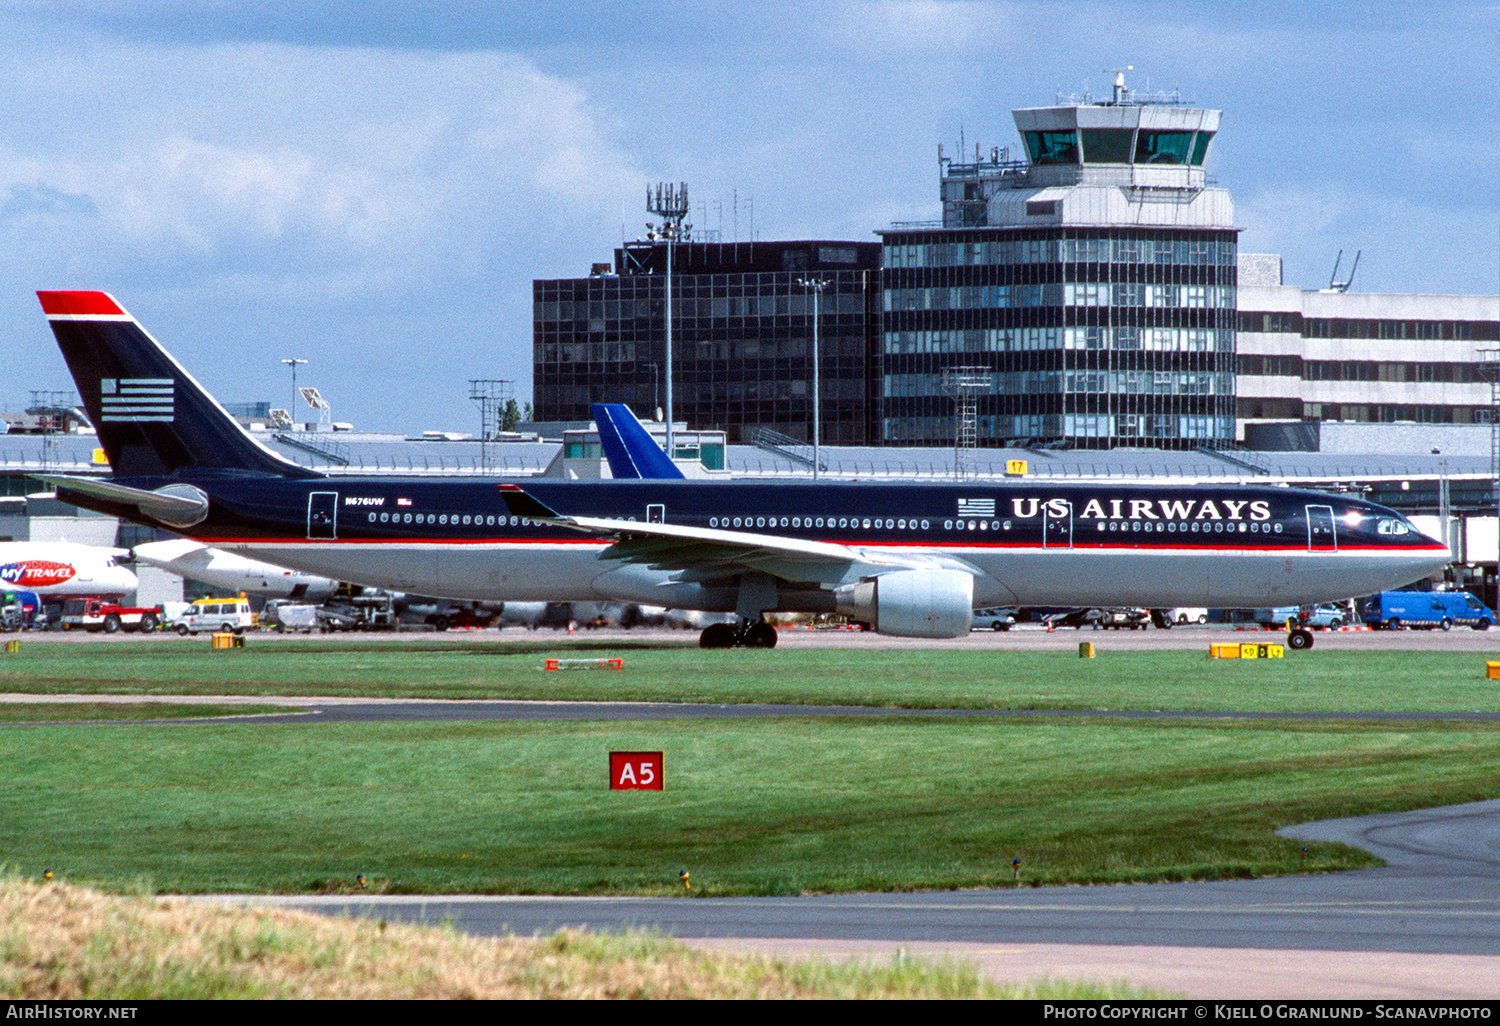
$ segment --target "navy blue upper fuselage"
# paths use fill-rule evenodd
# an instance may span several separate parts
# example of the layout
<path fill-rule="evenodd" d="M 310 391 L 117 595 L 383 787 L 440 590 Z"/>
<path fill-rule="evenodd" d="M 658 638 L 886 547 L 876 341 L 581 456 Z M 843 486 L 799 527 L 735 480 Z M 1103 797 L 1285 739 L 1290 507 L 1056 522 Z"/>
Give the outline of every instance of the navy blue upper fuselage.
<path fill-rule="evenodd" d="M 993 546 L 1306 548 L 1337 547 L 1421 548 L 1436 545 L 1397 513 L 1364 500 L 1304 490 L 1261 486 L 1160 486 L 1101 483 L 955 483 L 720 481 L 562 481 L 547 479 L 343 477 L 293 479 L 243 475 L 182 475 L 117 482 L 146 490 L 187 480 L 202 487 L 211 497 L 208 519 L 186 533 L 206 541 L 336 538 L 343 540 L 455 542 L 581 541 L 584 535 L 566 527 L 533 523 L 512 513 L 500 486 L 517 486 L 562 516 L 660 522 L 681 526 L 873 546 Z M 74 495 L 83 505 L 108 506 Z"/>

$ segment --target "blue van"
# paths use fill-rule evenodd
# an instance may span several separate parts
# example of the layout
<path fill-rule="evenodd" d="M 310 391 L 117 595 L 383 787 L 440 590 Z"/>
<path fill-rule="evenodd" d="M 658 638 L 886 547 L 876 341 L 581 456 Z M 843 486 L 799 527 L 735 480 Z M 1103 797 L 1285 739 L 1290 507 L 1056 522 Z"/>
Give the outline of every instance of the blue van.
<path fill-rule="evenodd" d="M 1359 601 L 1359 613 L 1365 623 L 1380 629 L 1398 629 L 1404 627 L 1449 630 L 1455 625 L 1469 626 L 1477 630 L 1486 630 L 1497 620 L 1496 614 L 1467 591 L 1435 591 L 1431 592 L 1391 591 L 1374 594 Z"/>

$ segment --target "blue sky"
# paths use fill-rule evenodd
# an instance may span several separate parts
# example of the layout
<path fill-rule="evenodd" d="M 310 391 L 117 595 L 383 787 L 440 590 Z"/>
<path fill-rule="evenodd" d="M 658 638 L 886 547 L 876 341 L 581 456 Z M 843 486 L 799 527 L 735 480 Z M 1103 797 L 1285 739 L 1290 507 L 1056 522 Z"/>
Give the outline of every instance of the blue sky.
<path fill-rule="evenodd" d="M 298 383 L 318 385 L 338 419 L 379 430 L 477 430 L 467 380 L 504 377 L 529 397 L 531 280 L 579 276 L 645 227 L 644 188 L 655 181 L 687 181 L 697 224 L 737 238 L 868 238 L 893 221 L 936 219 L 937 146 L 1017 146 L 1010 109 L 1051 104 L 1059 92 L 1107 94 L 1111 68 L 1132 64 L 1131 87 L 1179 91 L 1186 101 L 1226 112 L 1208 169 L 1234 196 L 1242 251 L 1282 253 L 1289 283 L 1325 286 L 1338 251 L 1362 250 L 1356 291 L 1497 294 L 1500 282 L 1500 5 L 1480 3 L 1322 3 L 1049 2 L 475 3 L 0 0 L 0 330 L 7 376 L 0 406 L 22 406 L 30 389 L 72 389 L 33 294 L 39 287 L 110 290 L 224 402 L 290 399 L 286 357 L 307 359 Z"/>

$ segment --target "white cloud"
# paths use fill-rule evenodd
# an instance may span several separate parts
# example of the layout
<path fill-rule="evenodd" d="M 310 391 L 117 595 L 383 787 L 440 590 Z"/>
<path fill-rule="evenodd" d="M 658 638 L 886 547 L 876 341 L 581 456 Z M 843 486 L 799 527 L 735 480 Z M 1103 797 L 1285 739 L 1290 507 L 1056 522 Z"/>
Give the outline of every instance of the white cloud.
<path fill-rule="evenodd" d="M 474 426 L 465 379 L 502 376 L 530 383 L 531 280 L 579 275 L 646 222 L 641 193 L 653 180 L 689 181 L 699 227 L 762 237 L 870 237 L 892 221 L 936 218 L 937 145 L 1016 146 L 1010 108 L 1051 103 L 1054 89 L 1108 91 L 1107 67 L 1132 63 L 1131 86 L 1174 89 L 1227 115 L 1208 170 L 1234 193 L 1248 248 L 1281 251 L 1298 280 L 1318 285 L 1338 249 L 1365 248 L 1358 284 L 1395 290 L 1491 291 L 1498 188 L 1484 172 L 1496 132 L 1494 106 L 1460 100 L 1490 94 L 1497 49 L 1493 10 L 1455 4 L 1354 14 L 1326 3 L 1209 9 L 1184 2 L 896 2 L 615 5 L 393 3 L 225 5 L 214 0 L 0 1 L 0 279 L 0 347 L 20 387 L 52 388 L 59 365 L 29 287 L 110 287 L 173 348 L 208 357 L 204 381 L 231 400 L 283 394 L 284 345 L 321 361 L 317 384 L 341 406 L 339 419 L 385 423 L 393 381 L 409 401 L 399 427 Z M 241 347 L 228 359 L 219 351 L 227 334 Z"/>
<path fill-rule="evenodd" d="M 347 418 L 369 421 L 380 404 L 360 381 L 366 371 L 384 371 L 421 405 L 467 419 L 465 376 L 507 376 L 529 385 L 530 279 L 566 273 L 534 243 L 562 231 L 578 254 L 563 263 L 570 274 L 599 243 L 599 227 L 613 222 L 622 189 L 637 193 L 647 178 L 595 120 L 587 92 L 514 55 L 401 53 L 256 44 L 172 47 L 95 39 L 70 55 L 46 54 L 24 42 L 0 66 L 26 85 L 0 102 L 0 201 L 0 274 L 27 287 L 109 287 L 138 315 L 159 311 L 195 291 L 196 317 L 170 316 L 197 336 L 162 340 L 185 350 L 223 338 L 223 320 L 236 315 L 280 338 L 300 336 L 323 365 L 325 392 L 345 396 Z M 206 383 L 233 399 L 267 393 L 277 379 L 272 354 L 256 354 L 204 374 Z M 39 317 L 0 323 L 0 344 L 32 358 L 8 361 L 21 380 L 38 377 L 56 355 L 35 345 L 45 335 Z M 459 337 L 466 348 L 414 378 L 405 373 L 414 360 L 447 351 Z M 160 74 L 130 85 L 128 71 L 145 67 Z M 27 62 L 46 63 L 44 76 L 19 74 Z M 378 310 L 385 319 L 380 333 L 363 320 Z"/>

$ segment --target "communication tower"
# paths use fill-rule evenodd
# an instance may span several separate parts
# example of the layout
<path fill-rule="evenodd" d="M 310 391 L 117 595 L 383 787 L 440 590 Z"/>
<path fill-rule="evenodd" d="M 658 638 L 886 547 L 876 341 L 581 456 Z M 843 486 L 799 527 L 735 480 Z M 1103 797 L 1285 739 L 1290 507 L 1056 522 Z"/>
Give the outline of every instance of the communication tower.
<path fill-rule="evenodd" d="M 471 387 L 469 397 L 479 408 L 481 416 L 481 464 L 486 469 L 490 468 L 488 442 L 499 437 L 506 426 L 504 420 L 507 406 L 514 401 L 515 390 L 513 381 L 494 379 L 471 379 L 469 383 Z"/>
<path fill-rule="evenodd" d="M 674 186 L 669 183 L 658 183 L 654 191 L 647 186 L 647 211 L 662 219 L 657 223 L 647 223 L 647 238 L 652 241 L 663 240 L 666 244 L 664 286 L 665 301 L 664 310 L 664 416 L 666 428 L 666 440 L 665 449 L 669 459 L 675 458 L 673 395 L 673 366 L 672 257 L 675 244 L 680 241 L 688 241 L 693 226 L 682 224 L 690 209 L 687 186 L 685 182 Z"/>

